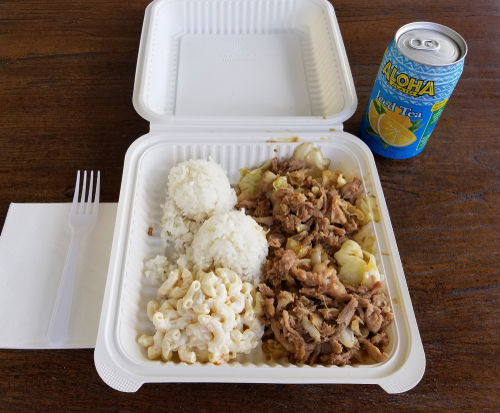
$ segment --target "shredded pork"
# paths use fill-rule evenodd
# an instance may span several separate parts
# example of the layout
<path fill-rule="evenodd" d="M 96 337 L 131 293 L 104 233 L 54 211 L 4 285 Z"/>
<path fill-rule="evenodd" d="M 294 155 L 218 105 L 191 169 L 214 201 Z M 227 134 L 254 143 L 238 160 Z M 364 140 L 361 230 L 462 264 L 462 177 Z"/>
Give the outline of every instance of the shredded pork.
<path fill-rule="evenodd" d="M 342 366 L 368 357 L 376 362 L 385 361 L 388 357 L 383 348 L 390 343 L 386 331 L 393 318 L 392 309 L 379 281 L 370 288 L 363 286 L 354 287 L 341 282 L 337 275 L 337 267 L 333 254 L 359 230 L 362 214 L 354 205 L 361 189 L 361 181 L 357 176 L 339 188 L 335 183 L 338 175 L 312 176 L 310 166 L 307 162 L 295 159 L 280 162 L 275 157 L 271 162 L 270 171 L 277 176 L 287 176 L 287 185 L 276 189 L 269 183 L 263 183 L 258 193 L 250 198 L 241 197 L 235 208 L 242 208 L 268 231 L 269 254 L 265 270 L 265 282 L 259 286 L 264 314 L 263 320 L 266 326 L 263 350 L 274 358 L 287 357 L 296 362 L 309 364 L 322 363 Z M 346 341 L 345 336 L 349 332 L 355 335 L 353 343 Z"/>

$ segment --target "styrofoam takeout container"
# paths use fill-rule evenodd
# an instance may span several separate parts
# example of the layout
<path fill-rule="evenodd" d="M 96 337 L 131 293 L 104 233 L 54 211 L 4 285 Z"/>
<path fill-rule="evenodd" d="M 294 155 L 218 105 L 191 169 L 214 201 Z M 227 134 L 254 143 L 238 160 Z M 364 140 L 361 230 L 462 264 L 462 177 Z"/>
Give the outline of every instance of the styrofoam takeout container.
<path fill-rule="evenodd" d="M 112 250 L 95 354 L 97 372 L 107 384 L 120 391 L 133 392 L 146 382 L 256 382 L 279 383 L 365 383 L 378 384 L 389 393 L 405 392 L 419 383 L 425 369 L 425 357 L 393 232 L 373 156 L 362 140 L 342 131 L 342 123 L 355 112 L 357 101 L 351 74 L 333 7 L 326 0 L 155 0 L 146 10 L 138 61 L 134 94 L 134 105 L 138 113 L 151 122 L 151 131 L 132 144 L 126 156 Z M 145 261 L 164 252 L 159 235 L 160 205 L 164 200 L 164 190 L 171 167 L 188 159 L 213 157 L 227 172 L 231 184 L 238 183 L 240 168 L 257 166 L 274 156 L 288 157 L 302 141 L 311 141 L 332 161 L 330 169 L 343 171 L 348 177 L 355 175 L 363 179 L 365 191 L 378 197 L 382 220 L 372 226 L 377 239 L 375 255 L 394 309 L 395 319 L 388 331 L 391 341 L 386 362 L 372 365 L 348 366 L 296 365 L 267 359 L 260 348 L 224 365 L 178 363 L 148 360 L 145 350 L 136 341 L 141 334 L 155 332 L 146 314 L 147 301 L 156 297 L 156 290 L 143 276 Z M 149 226 L 154 226 L 153 237 L 147 235 Z"/>

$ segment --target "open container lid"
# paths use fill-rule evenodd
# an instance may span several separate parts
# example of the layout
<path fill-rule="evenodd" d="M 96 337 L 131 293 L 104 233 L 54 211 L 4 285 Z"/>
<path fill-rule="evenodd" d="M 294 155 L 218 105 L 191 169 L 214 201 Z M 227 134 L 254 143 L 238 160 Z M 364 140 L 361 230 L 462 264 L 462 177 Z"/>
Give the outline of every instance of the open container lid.
<path fill-rule="evenodd" d="M 342 123 L 355 113 L 357 102 L 352 76 L 333 7 L 325 0 L 206 0 L 194 1 L 156 0 L 147 7 L 144 23 L 135 81 L 133 101 L 135 109 L 142 117 L 151 122 L 151 128 L 221 130 L 228 129 L 243 130 L 342 130 Z"/>

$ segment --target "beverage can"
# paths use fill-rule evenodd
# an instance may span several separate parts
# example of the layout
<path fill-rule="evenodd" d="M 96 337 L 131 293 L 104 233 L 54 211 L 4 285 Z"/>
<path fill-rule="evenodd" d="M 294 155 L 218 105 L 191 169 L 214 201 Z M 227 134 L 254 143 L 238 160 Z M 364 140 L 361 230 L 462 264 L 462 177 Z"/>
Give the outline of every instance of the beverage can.
<path fill-rule="evenodd" d="M 373 152 L 392 159 L 406 159 L 416 155 L 422 151 L 446 105 L 463 70 L 465 56 L 467 52 L 467 46 L 463 38 L 456 32 L 445 26 L 428 22 L 416 22 L 405 25 L 398 30 L 395 37 L 385 52 L 360 128 L 360 136 Z"/>

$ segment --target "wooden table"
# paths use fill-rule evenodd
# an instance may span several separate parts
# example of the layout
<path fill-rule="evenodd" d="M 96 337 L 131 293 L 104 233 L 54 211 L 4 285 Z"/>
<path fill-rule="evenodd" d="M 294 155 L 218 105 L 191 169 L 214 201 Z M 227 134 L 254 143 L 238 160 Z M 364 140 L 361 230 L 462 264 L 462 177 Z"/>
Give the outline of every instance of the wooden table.
<path fill-rule="evenodd" d="M 105 411 L 263 412 L 386 411 L 500 412 L 500 64 L 500 2 L 488 0 L 405 1 L 385 0 L 334 2 L 360 102 L 354 116 L 345 123 L 346 131 L 356 134 L 384 51 L 399 27 L 409 22 L 427 20 L 450 26 L 464 36 L 469 48 L 465 69 L 455 91 L 425 150 L 417 157 L 400 162 L 375 156 L 427 358 L 427 370 L 422 380 L 411 392 L 390 396 L 377 386 L 321 385 L 181 384 L 144 385 L 135 395 L 116 392 L 102 382 L 95 370 L 92 350 L 37 351 L 0 350 L 0 411 Z M 117 202 L 124 156 L 129 144 L 148 131 L 148 123 L 133 110 L 131 99 L 141 28 L 147 0 L 52 0 L 22 1 L 1 1 L 0 7 L 0 229 L 10 202 L 70 202 L 77 169 L 100 169 L 103 175 L 101 201 Z"/>

